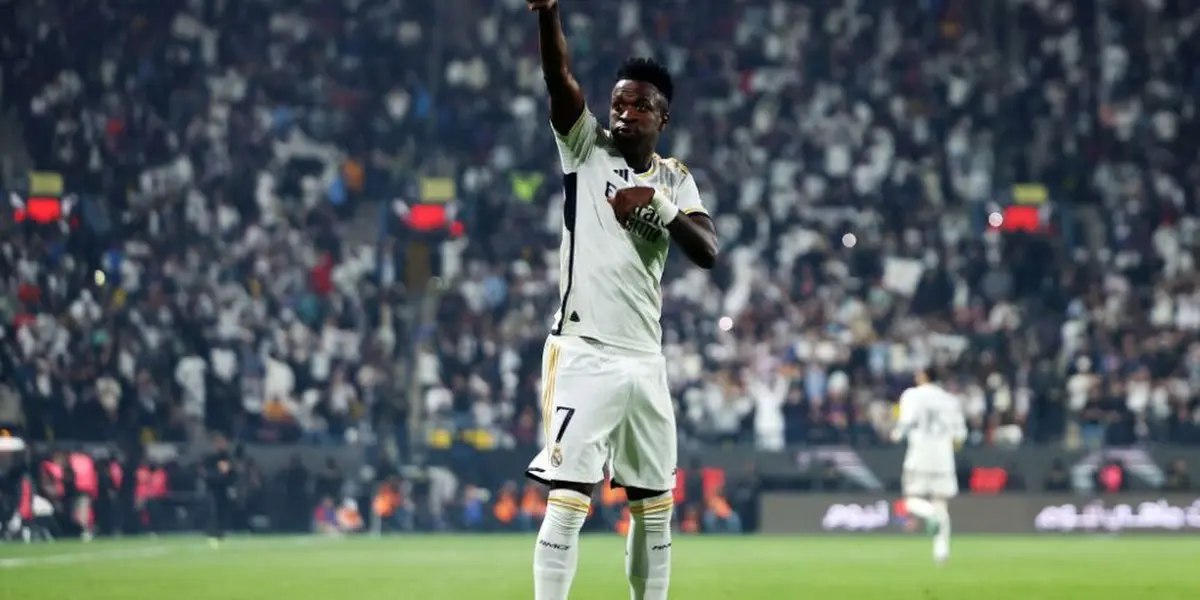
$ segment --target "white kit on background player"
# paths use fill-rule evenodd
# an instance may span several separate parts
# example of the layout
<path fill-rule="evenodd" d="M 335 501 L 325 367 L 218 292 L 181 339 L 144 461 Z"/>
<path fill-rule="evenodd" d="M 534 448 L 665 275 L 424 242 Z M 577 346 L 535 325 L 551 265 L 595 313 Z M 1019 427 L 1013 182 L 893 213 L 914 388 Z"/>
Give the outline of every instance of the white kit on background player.
<path fill-rule="evenodd" d="M 958 488 L 955 457 L 956 446 L 966 440 L 967 430 L 960 400 L 935 383 L 927 382 L 906 390 L 900 397 L 898 423 L 892 438 L 908 440 L 903 469 L 902 483 L 907 511 L 932 525 L 931 529 L 936 532 L 934 544 L 934 559 L 943 562 L 949 554 L 950 518 L 946 501 L 958 495 Z"/>
<path fill-rule="evenodd" d="M 907 389 L 900 397 L 900 413 L 897 425 L 897 435 L 907 440 L 907 449 L 903 466 L 905 479 L 904 483 L 906 495 L 952 498 L 958 493 L 955 459 L 956 445 L 965 440 L 967 431 L 960 400 L 935 383 L 926 383 Z"/>
<path fill-rule="evenodd" d="M 637 175 L 613 146 L 611 135 L 586 108 L 566 137 L 554 132 L 564 174 L 564 222 L 561 252 L 560 308 L 543 355 L 543 420 L 546 445 L 529 466 L 527 476 L 543 482 L 554 480 L 588 483 L 601 482 L 608 461 L 615 483 L 650 490 L 669 490 L 675 488 L 676 446 L 675 420 L 661 344 L 661 280 L 670 244 L 668 229 L 650 206 L 635 210 L 624 227 L 607 201 L 619 188 L 652 187 L 686 214 L 705 211 L 693 176 L 677 160 L 654 157 L 649 171 Z"/>

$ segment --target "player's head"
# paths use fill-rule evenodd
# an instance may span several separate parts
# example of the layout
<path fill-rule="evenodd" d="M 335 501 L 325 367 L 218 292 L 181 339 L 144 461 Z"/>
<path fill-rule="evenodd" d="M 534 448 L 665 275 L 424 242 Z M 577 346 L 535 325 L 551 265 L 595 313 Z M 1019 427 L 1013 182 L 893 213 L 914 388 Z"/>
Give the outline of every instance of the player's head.
<path fill-rule="evenodd" d="M 929 383 L 935 383 L 940 381 L 940 374 L 937 367 L 933 365 L 930 365 L 917 370 L 914 374 L 914 382 L 918 385 L 923 385 Z"/>
<path fill-rule="evenodd" d="M 617 71 L 617 82 L 613 88 L 610 107 L 610 124 L 615 142 L 620 150 L 634 150 L 648 145 L 652 148 L 657 141 L 658 136 L 670 120 L 670 105 L 674 90 L 671 75 L 662 65 L 649 58 L 633 58 L 625 61 Z"/>

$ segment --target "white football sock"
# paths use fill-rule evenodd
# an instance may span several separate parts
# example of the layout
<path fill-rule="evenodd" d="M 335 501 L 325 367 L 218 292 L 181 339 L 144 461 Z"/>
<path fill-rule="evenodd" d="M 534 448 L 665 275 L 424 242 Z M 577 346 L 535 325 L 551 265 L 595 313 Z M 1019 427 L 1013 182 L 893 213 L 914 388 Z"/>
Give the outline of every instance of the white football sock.
<path fill-rule="evenodd" d="M 943 561 L 948 558 L 950 550 L 951 520 L 948 510 L 948 506 L 946 500 L 935 500 L 932 504 L 939 523 L 939 527 L 934 540 L 934 558 L 938 561 Z"/>
<path fill-rule="evenodd" d="M 922 519 L 928 520 L 935 518 L 935 509 L 932 503 L 924 499 L 918 498 L 905 498 L 905 504 L 906 510 L 911 514 Z"/>
<path fill-rule="evenodd" d="M 666 600 L 670 581 L 672 533 L 671 524 L 674 499 L 671 491 L 661 495 L 629 503 L 631 518 L 627 540 L 626 559 L 626 570 L 630 586 L 630 600 Z"/>
<path fill-rule="evenodd" d="M 590 498 L 577 492 L 564 489 L 554 489 L 549 492 L 546 513 L 537 538 L 533 561 L 535 600 L 567 600 L 571 584 L 577 567 L 580 532 L 589 512 Z"/>

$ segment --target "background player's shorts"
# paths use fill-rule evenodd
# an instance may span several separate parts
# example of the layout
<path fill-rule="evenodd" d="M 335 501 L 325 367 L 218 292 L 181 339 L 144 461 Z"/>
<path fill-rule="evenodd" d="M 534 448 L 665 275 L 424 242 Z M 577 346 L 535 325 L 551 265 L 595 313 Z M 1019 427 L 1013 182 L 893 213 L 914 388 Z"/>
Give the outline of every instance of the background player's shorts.
<path fill-rule="evenodd" d="M 912 470 L 906 470 L 903 474 L 902 482 L 903 492 L 906 497 L 937 498 L 946 499 L 956 497 L 958 493 L 958 483 L 956 474 L 952 472 L 948 473 L 931 472 Z"/>
<path fill-rule="evenodd" d="M 526 473 L 528 477 L 545 483 L 554 480 L 582 483 L 597 483 L 604 480 L 606 462 L 615 484 L 652 490 L 670 490 L 674 488 L 677 453 L 675 414 L 668 387 L 664 357 L 614 348 L 578 337 L 552 336 L 546 342 L 543 358 L 542 397 L 543 417 L 547 446 L 534 459 Z"/>

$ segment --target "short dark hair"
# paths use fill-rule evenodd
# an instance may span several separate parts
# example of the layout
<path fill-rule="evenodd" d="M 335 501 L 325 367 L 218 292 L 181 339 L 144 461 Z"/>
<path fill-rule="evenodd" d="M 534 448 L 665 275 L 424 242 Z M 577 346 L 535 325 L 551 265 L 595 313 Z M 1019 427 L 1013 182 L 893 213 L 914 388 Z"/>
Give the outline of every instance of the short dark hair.
<path fill-rule="evenodd" d="M 651 58 L 630 58 L 623 62 L 617 72 L 617 80 L 627 80 L 638 81 L 651 84 L 661 92 L 668 103 L 672 102 L 674 89 L 672 77 L 664 66 Z"/>
<path fill-rule="evenodd" d="M 923 368 L 924 374 L 930 382 L 940 382 L 942 377 L 941 369 L 935 365 L 930 365 Z"/>

